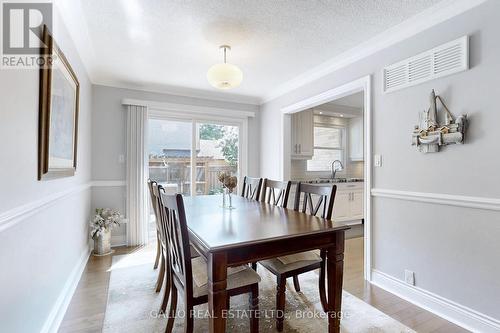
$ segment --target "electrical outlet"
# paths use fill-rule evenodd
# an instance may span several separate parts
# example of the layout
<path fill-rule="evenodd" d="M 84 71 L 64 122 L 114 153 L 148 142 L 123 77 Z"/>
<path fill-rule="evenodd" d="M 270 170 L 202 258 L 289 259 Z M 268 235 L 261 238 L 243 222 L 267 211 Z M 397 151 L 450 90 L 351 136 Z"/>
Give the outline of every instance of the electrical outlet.
<path fill-rule="evenodd" d="M 381 167 L 382 165 L 382 155 L 377 154 L 375 155 L 374 156 L 374 163 L 375 167 Z"/>
<path fill-rule="evenodd" d="M 415 285 L 415 274 L 414 272 L 409 270 L 405 270 L 405 282 L 413 286 Z"/>

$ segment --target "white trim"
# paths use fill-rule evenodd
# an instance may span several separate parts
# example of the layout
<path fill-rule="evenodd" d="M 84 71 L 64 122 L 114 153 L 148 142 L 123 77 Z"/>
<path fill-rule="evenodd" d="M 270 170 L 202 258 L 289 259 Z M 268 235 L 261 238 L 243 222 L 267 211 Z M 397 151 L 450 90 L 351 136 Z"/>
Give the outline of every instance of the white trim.
<path fill-rule="evenodd" d="M 245 111 L 239 110 L 232 108 L 221 108 L 193 105 L 152 101 L 132 99 L 122 99 L 122 105 L 129 105 L 144 106 L 150 109 L 175 112 L 182 113 L 186 113 L 202 115 L 208 115 L 221 116 L 229 118 L 237 118 L 239 119 L 251 117 L 255 117 L 255 111 Z"/>
<path fill-rule="evenodd" d="M 0 232 L 1 232 L 13 226 L 31 216 L 53 205 L 60 200 L 65 198 L 73 194 L 89 189 L 92 183 L 86 183 L 84 184 L 78 185 L 70 189 L 55 193 L 45 196 L 41 199 L 33 201 L 27 204 L 9 210 L 1 214 L 0 215 Z"/>
<path fill-rule="evenodd" d="M 282 84 L 265 96 L 262 103 L 266 103 L 303 86 L 350 65 L 375 53 L 411 37 L 434 26 L 452 18 L 485 2 L 487 0 L 445 0 L 393 27 L 370 39 L 325 62 Z"/>
<path fill-rule="evenodd" d="M 127 185 L 126 180 L 96 180 L 91 182 L 92 187 L 122 187 Z"/>
<path fill-rule="evenodd" d="M 57 333 L 60 325 L 62 321 L 79 282 L 82 274 L 86 266 L 90 253 L 90 248 L 86 248 L 82 253 L 79 259 L 69 275 L 69 276 L 55 303 L 41 330 L 41 333 Z"/>
<path fill-rule="evenodd" d="M 371 76 L 369 75 L 353 81 L 285 107 L 281 109 L 281 129 L 279 165 L 281 179 L 289 179 L 291 166 L 290 160 L 291 152 L 290 141 L 285 138 L 290 138 L 291 128 L 290 114 L 302 111 L 343 97 L 352 94 L 362 91 L 364 92 L 364 112 L 363 116 L 364 122 L 364 200 L 364 217 L 365 221 L 364 244 L 364 276 L 366 280 L 371 281 L 372 256 L 371 227 L 372 214 L 371 201 L 372 171 L 372 124 L 371 85 Z"/>
<path fill-rule="evenodd" d="M 107 87 L 124 89 L 154 93 L 165 94 L 173 96 L 185 97 L 197 99 L 201 101 L 217 101 L 249 106 L 258 106 L 262 101 L 260 97 L 249 95 L 236 94 L 218 90 L 208 90 L 161 84 L 145 84 L 137 85 L 132 82 L 124 82 L 119 80 L 115 80 L 111 78 L 105 78 L 102 80 L 92 80 L 92 84 Z"/>
<path fill-rule="evenodd" d="M 500 332 L 500 320 L 491 317 L 428 291 L 421 288 L 410 285 L 383 272 L 373 269 L 372 272 L 372 279 L 371 283 L 396 295 L 401 298 L 406 300 L 445 319 L 469 330 L 475 332 L 481 332 L 485 333 L 494 332 Z"/>
<path fill-rule="evenodd" d="M 456 206 L 460 207 L 500 211 L 500 199 L 496 198 L 478 197 L 446 194 L 405 191 L 386 189 L 374 188 L 371 192 L 372 196 L 396 199 L 410 201 L 422 202 L 435 204 Z"/>

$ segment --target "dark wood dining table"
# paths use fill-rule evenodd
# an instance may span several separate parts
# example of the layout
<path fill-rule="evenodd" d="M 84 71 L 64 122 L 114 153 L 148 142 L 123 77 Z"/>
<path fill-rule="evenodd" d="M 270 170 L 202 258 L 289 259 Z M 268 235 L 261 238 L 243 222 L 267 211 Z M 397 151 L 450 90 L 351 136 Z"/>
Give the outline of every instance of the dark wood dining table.
<path fill-rule="evenodd" d="M 224 315 L 227 305 L 227 268 L 266 259 L 317 249 L 326 249 L 327 271 L 327 292 L 328 332 L 340 332 L 344 247 L 344 233 L 348 226 L 303 213 L 236 196 L 232 198 L 234 209 L 221 208 L 222 198 L 218 195 L 185 197 L 184 202 L 191 243 L 207 260 L 208 270 L 209 310 L 210 316 L 209 333 L 219 333 L 226 332 L 226 319 Z"/>

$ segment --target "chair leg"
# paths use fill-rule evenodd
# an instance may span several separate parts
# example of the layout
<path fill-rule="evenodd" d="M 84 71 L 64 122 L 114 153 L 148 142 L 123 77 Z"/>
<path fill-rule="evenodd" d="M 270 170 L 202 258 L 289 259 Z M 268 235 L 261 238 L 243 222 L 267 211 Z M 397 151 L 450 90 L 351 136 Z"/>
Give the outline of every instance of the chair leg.
<path fill-rule="evenodd" d="M 277 281 L 276 307 L 277 312 L 276 325 L 278 331 L 281 332 L 283 331 L 284 321 L 285 306 L 286 278 L 278 274 Z"/>
<path fill-rule="evenodd" d="M 157 269 L 158 267 L 159 262 L 161 254 L 160 241 L 157 233 L 157 248 L 155 261 L 154 265 L 154 269 Z"/>
<path fill-rule="evenodd" d="M 326 251 L 322 250 L 321 251 L 321 256 L 322 260 L 320 265 L 319 286 L 319 290 L 320 298 L 323 310 L 326 314 L 328 307 L 328 302 L 326 292 L 325 282 L 326 278 Z"/>
<path fill-rule="evenodd" d="M 166 280 L 165 283 L 165 287 L 164 294 L 160 311 L 161 313 L 165 313 L 170 295 L 171 289 L 171 285 L 172 281 L 171 274 L 170 270 L 167 268 L 165 275 Z"/>
<path fill-rule="evenodd" d="M 251 288 L 251 292 L 249 300 L 250 310 L 250 333 L 258 333 L 259 331 L 259 317 L 258 313 L 259 309 L 259 291 L 258 284 L 254 284 Z"/>
<path fill-rule="evenodd" d="M 253 262 L 252 264 L 251 262 L 251 267 L 256 273 L 257 271 L 257 262 Z"/>
<path fill-rule="evenodd" d="M 156 292 L 160 292 L 163 284 L 165 273 L 165 259 L 163 255 L 161 256 L 160 265 L 160 270 L 159 270 L 157 282 L 156 287 Z"/>
<path fill-rule="evenodd" d="M 184 332 L 187 333 L 193 333 L 194 329 L 193 307 L 194 306 L 190 306 L 186 305 L 185 307 L 185 319 Z M 186 304 L 188 303 L 186 299 L 185 301 L 185 305 Z"/>
<path fill-rule="evenodd" d="M 165 333 L 170 333 L 172 332 L 176 314 L 177 306 L 177 299 L 178 293 L 176 288 L 174 284 L 172 282 L 172 289 L 171 287 L 172 295 L 171 302 L 168 319 L 167 325 L 165 331 Z"/>
<path fill-rule="evenodd" d="M 294 287 L 296 291 L 296 292 L 300 292 L 300 285 L 299 280 L 297 275 L 293 276 L 293 281 Z"/>

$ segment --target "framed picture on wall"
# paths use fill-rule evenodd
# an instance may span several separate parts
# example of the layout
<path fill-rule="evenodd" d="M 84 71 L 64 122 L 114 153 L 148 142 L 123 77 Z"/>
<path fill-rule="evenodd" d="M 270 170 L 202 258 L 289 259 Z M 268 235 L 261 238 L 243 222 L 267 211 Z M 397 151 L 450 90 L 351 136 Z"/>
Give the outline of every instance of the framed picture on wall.
<path fill-rule="evenodd" d="M 75 174 L 77 163 L 77 145 L 79 98 L 79 82 L 71 66 L 53 38 L 48 28 L 43 26 L 43 44 L 41 48 L 41 54 L 45 60 L 45 64 L 40 68 L 39 111 L 38 180 L 71 176 Z"/>

